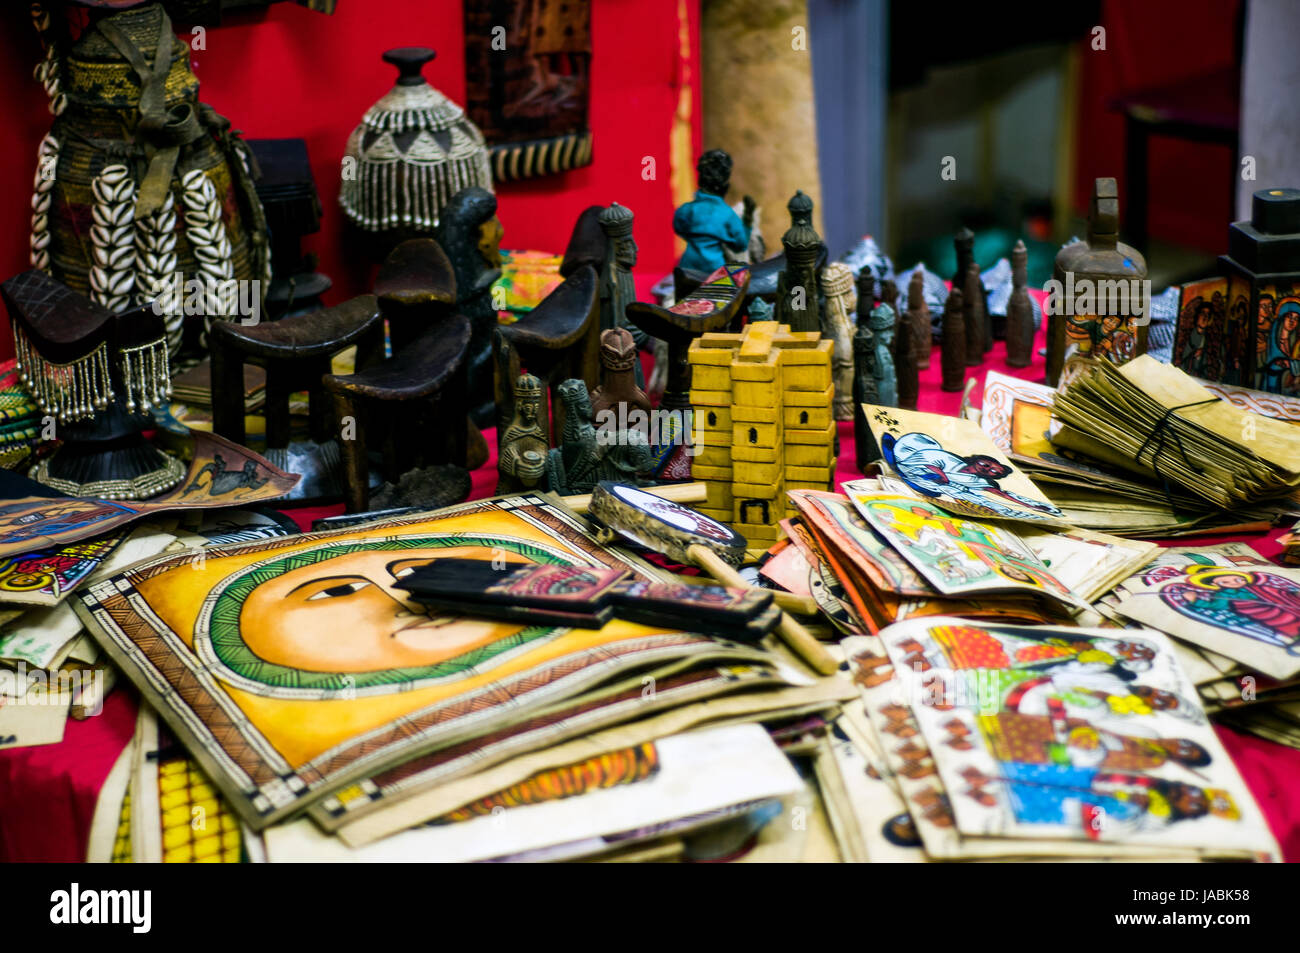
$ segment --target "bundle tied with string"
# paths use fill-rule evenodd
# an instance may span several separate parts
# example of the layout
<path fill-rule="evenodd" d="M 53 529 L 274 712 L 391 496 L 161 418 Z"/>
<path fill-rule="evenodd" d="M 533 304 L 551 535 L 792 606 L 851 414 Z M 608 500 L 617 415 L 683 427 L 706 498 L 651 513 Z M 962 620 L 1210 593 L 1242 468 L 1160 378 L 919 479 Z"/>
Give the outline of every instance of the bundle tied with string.
<path fill-rule="evenodd" d="M 1248 412 L 1214 396 L 1190 376 L 1145 354 L 1119 367 L 1107 360 L 1091 360 L 1054 395 L 1053 412 L 1063 425 L 1052 442 L 1097 460 L 1185 490 L 1225 510 L 1269 502 L 1282 509 L 1294 508 L 1300 484 L 1300 431 L 1288 423 Z"/>
<path fill-rule="evenodd" d="M 480 130 L 467 118 L 463 109 L 427 83 L 421 73 L 422 67 L 436 55 L 428 48 L 411 47 L 388 50 L 382 58 L 399 69 L 397 84 L 367 111 L 347 142 L 339 201 L 349 219 L 360 228 L 373 232 L 401 228 L 421 232 L 431 231 L 438 222 L 440 211 L 457 192 L 474 185 L 492 191 L 492 178 L 487 148 Z"/>

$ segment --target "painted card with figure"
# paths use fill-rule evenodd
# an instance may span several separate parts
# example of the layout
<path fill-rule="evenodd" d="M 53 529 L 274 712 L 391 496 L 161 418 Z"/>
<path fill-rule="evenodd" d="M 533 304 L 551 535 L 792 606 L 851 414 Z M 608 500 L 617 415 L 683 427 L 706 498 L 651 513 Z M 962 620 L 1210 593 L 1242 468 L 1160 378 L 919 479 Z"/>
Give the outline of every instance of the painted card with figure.
<path fill-rule="evenodd" d="M 881 639 L 946 789 L 958 830 L 964 836 L 1058 840 L 1196 851 L 1210 856 L 1265 860 L 1277 857 L 1277 847 L 1260 811 L 1206 718 L 1191 682 L 1179 668 L 1167 638 L 1157 631 L 985 625 L 951 617 L 900 623 L 882 632 Z"/>
<path fill-rule="evenodd" d="M 492 621 L 423 611 L 398 584 L 409 572 L 445 557 L 490 559 L 505 567 L 523 562 L 625 569 L 642 578 L 660 580 L 652 566 L 600 546 L 577 517 L 545 497 L 512 496 L 332 531 L 205 549 L 199 562 L 190 553 L 164 554 L 81 590 L 71 598 L 89 631 L 152 704 L 250 826 L 260 830 L 345 786 L 417 756 L 479 737 L 481 754 L 491 749 L 491 735 L 574 698 L 628 670 L 695 660 L 774 666 L 764 653 L 706 636 L 612 620 L 599 629 L 577 630 L 539 623 Z M 555 743 L 582 723 L 560 720 L 529 736 L 533 748 Z"/>
<path fill-rule="evenodd" d="M 887 466 L 911 488 L 950 512 L 982 519 L 1009 520 L 1056 526 L 1067 525 L 1064 515 L 1023 473 L 1019 472 L 973 420 L 863 404 L 863 410 Z"/>
<path fill-rule="evenodd" d="M 951 515 L 925 498 L 892 493 L 860 491 L 852 480 L 842 485 L 862 517 L 938 591 L 948 596 L 1000 592 L 1029 594 L 1042 597 L 1067 609 L 1088 609 L 1090 605 L 1056 578 L 1020 537 L 1003 527 Z"/>
<path fill-rule="evenodd" d="M 1124 581 L 1124 593 L 1114 608 L 1119 614 L 1228 657 L 1273 678 L 1288 679 L 1300 673 L 1300 570 L 1266 565 L 1210 565 L 1190 554 L 1176 561 L 1165 560 Z"/>

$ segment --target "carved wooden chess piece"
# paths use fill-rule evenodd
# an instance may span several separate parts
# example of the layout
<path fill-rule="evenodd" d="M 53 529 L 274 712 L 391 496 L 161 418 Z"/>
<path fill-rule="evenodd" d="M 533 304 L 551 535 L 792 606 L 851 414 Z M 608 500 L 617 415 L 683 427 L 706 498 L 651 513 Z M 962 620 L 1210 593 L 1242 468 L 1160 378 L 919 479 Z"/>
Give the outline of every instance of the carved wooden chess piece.
<path fill-rule="evenodd" d="M 917 348 L 915 342 L 915 326 L 910 313 L 898 321 L 894 350 L 897 356 L 895 363 L 898 406 L 905 409 L 916 410 L 919 392 L 919 378 L 917 364 Z"/>
<path fill-rule="evenodd" d="M 822 336 L 833 341 L 832 374 L 835 388 L 834 414 L 835 420 L 853 420 L 853 390 L 854 368 L 853 342 L 854 323 L 850 315 L 857 305 L 853 273 L 847 265 L 834 261 L 824 267 L 820 276 L 821 288 L 825 297 L 825 306 L 822 316 Z"/>
<path fill-rule="evenodd" d="M 965 320 L 963 314 L 963 295 L 959 288 L 954 287 L 950 292 L 941 319 L 941 336 L 942 390 L 952 392 L 961 391 L 964 385 L 966 360 Z"/>
<path fill-rule="evenodd" d="M 600 385 L 590 393 L 593 413 L 599 416 L 602 411 L 611 411 L 622 421 L 626 421 L 633 409 L 641 410 L 648 416 L 652 409 L 651 403 L 644 390 L 637 385 L 634 374 L 634 368 L 639 359 L 637 350 L 631 334 L 626 328 L 614 328 L 603 331 L 601 336 L 600 357 L 602 369 Z"/>
<path fill-rule="evenodd" d="M 906 317 L 912 326 L 912 341 L 914 345 L 915 363 L 918 371 L 929 368 L 932 345 L 932 334 L 929 308 L 924 296 L 924 274 L 919 268 L 913 272 L 909 281 Z"/>
<path fill-rule="evenodd" d="M 956 269 L 951 282 L 951 288 L 963 288 L 969 266 L 974 260 L 973 252 L 974 234 L 969 228 L 963 227 L 955 234 L 953 242 L 957 263 Z"/>
<path fill-rule="evenodd" d="M 872 309 L 869 319 L 869 325 L 874 336 L 872 370 L 875 382 L 876 403 L 886 406 L 898 406 L 898 388 L 893 356 L 896 319 L 892 308 L 888 304 L 882 303 Z"/>
<path fill-rule="evenodd" d="M 517 378 L 514 389 L 515 403 L 513 419 L 502 435 L 498 462 L 499 480 L 496 492 L 500 494 L 537 488 L 543 481 L 546 471 L 546 459 L 549 452 L 549 431 L 545 410 L 545 394 L 541 381 L 531 374 L 522 374 Z"/>
<path fill-rule="evenodd" d="M 1035 331 L 1032 303 L 1026 287 L 1027 275 L 1027 251 L 1023 240 L 1018 240 L 1011 254 L 1013 289 L 1007 307 L 1006 342 L 1007 365 L 1014 367 L 1026 367 L 1032 362 Z"/>
<path fill-rule="evenodd" d="M 491 288 L 501 275 L 499 247 L 503 228 L 497 216 L 497 199 L 490 191 L 474 186 L 457 192 L 441 212 L 435 236 L 450 261 L 455 277 L 457 310 L 469 318 L 472 330 L 467 375 L 470 392 L 469 403 L 472 418 L 478 426 L 491 426 L 493 422 L 493 371 L 491 361 L 492 333 L 497 323 L 497 309 L 493 306 Z"/>
<path fill-rule="evenodd" d="M 968 266 L 963 286 L 963 317 L 966 354 L 965 360 L 966 366 L 974 366 L 983 363 L 985 353 L 986 325 L 987 313 L 983 306 L 983 294 L 978 265 L 972 261 Z"/>
<path fill-rule="evenodd" d="M 818 305 L 817 263 L 823 248 L 821 239 L 812 226 L 813 202 L 801 190 L 787 203 L 793 225 L 781 236 L 785 251 L 786 265 L 778 280 L 776 307 L 776 321 L 788 325 L 792 331 L 820 332 L 821 328 Z"/>
<path fill-rule="evenodd" d="M 854 423 L 856 460 L 859 470 L 863 470 L 878 457 L 866 418 L 862 409 L 863 404 L 878 404 L 874 366 L 875 341 L 868 314 L 864 312 L 859 298 L 859 316 L 853 342 L 855 368 L 854 373 Z"/>

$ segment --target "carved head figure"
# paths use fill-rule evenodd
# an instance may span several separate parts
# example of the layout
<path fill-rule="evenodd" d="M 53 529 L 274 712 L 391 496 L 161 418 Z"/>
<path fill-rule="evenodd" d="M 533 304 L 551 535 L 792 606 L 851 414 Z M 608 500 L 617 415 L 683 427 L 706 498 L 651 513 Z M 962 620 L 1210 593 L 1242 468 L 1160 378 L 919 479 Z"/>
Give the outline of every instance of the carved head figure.
<path fill-rule="evenodd" d="M 514 388 L 515 402 L 516 424 L 531 427 L 537 424 L 541 411 L 542 387 L 540 380 L 536 376 L 529 374 L 521 374 L 517 380 Z"/>
<path fill-rule="evenodd" d="M 698 182 L 698 190 L 724 198 L 729 188 L 733 161 L 729 154 L 723 150 L 713 149 L 702 154 L 697 164 Z"/>

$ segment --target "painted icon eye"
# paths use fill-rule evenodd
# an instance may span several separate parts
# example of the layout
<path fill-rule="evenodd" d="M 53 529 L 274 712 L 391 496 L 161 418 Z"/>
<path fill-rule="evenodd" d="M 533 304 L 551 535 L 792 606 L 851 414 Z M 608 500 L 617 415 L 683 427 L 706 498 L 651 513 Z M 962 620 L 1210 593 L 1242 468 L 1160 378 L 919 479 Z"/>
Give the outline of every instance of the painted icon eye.
<path fill-rule="evenodd" d="M 329 598 L 336 598 L 348 596 L 370 585 L 370 581 L 358 580 L 332 586 L 321 590 L 308 597 L 306 601 L 312 601 Z"/>
<path fill-rule="evenodd" d="M 407 565 L 409 566 L 400 567 L 394 570 L 392 574 L 395 579 L 401 579 L 413 573 L 417 567 L 413 565 Z"/>

